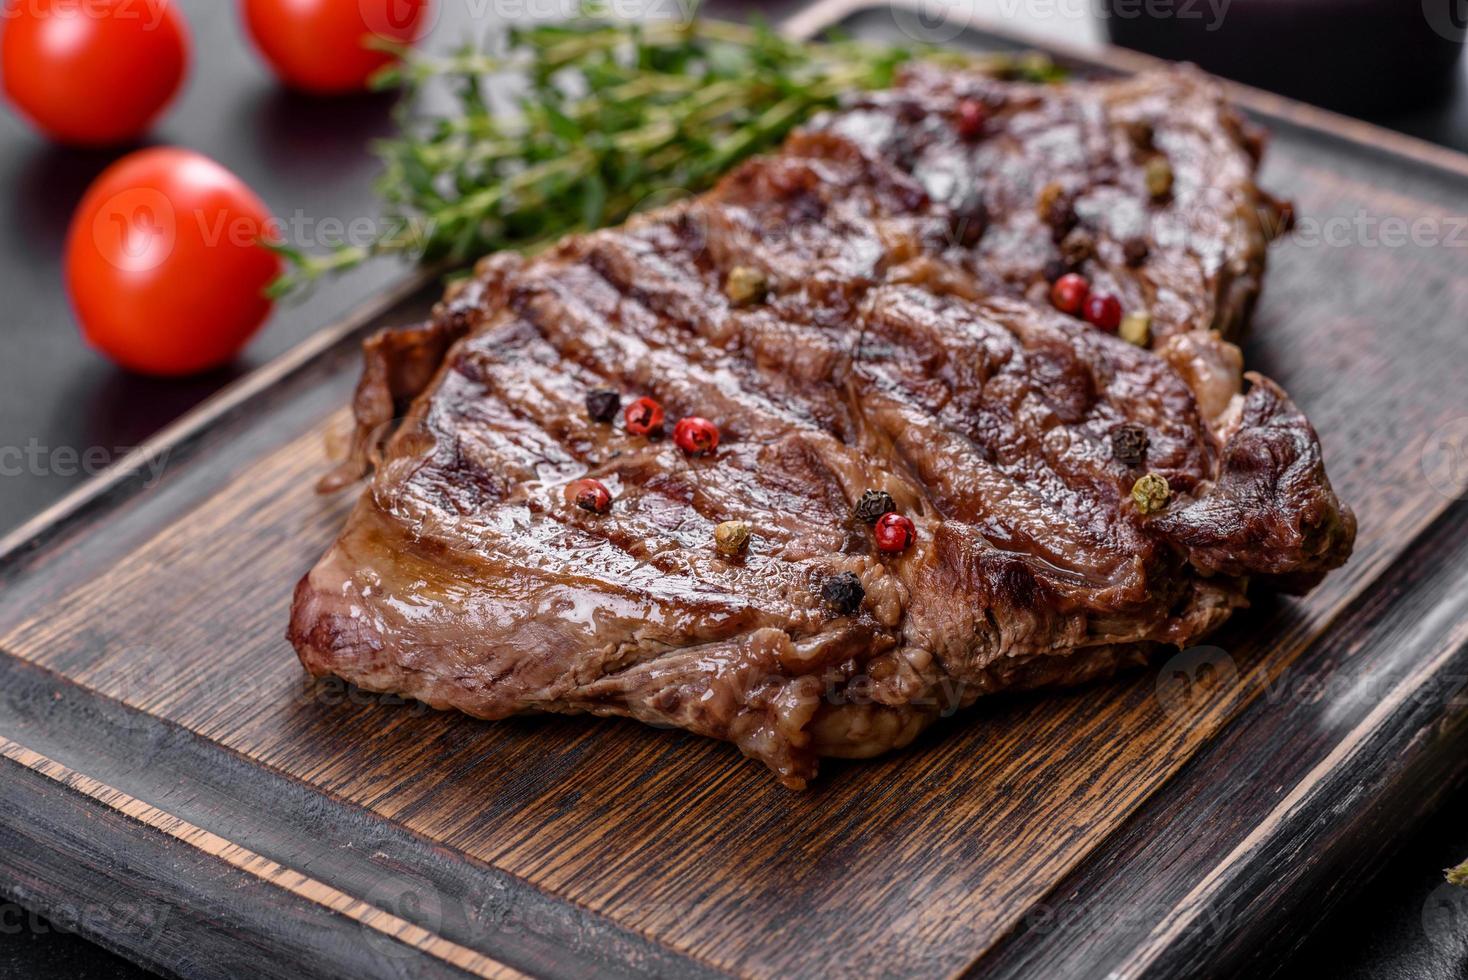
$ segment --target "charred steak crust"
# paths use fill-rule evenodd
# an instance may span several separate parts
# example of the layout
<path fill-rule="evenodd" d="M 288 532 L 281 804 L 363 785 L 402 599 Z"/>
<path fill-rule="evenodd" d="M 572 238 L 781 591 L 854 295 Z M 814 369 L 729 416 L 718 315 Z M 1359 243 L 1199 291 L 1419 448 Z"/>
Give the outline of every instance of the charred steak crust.
<path fill-rule="evenodd" d="M 1305 589 L 1350 553 L 1355 519 L 1332 493 L 1311 426 L 1277 386 L 1255 375 L 1243 394 L 1239 352 L 1218 334 L 1239 329 L 1262 272 L 1269 200 L 1253 187 L 1254 151 L 1206 78 L 1183 70 L 1114 83 L 1044 88 L 921 71 L 792 137 L 780 154 L 743 164 L 710 193 L 603 232 L 571 238 L 534 260 L 495 256 L 440 306 L 430 326 L 369 341 L 355 454 L 335 483 L 378 466 L 339 540 L 297 587 L 289 635 L 307 669 L 489 719 L 533 710 L 624 715 L 732 741 L 794 788 L 806 785 L 822 756 L 867 757 L 908 743 L 935 718 L 996 690 L 1083 681 L 1141 661 L 1155 647 L 1191 643 L 1244 603 L 1249 578 Z M 1132 345 L 1033 301 L 1046 269 L 1078 228 L 1092 238 L 1085 274 L 1154 312 L 1155 351 Z M 601 388 L 660 400 L 670 421 L 692 414 L 716 420 L 723 439 L 704 457 L 591 417 L 586 394 Z M 897 556 L 875 550 L 864 495 L 875 489 L 916 524 L 916 543 Z M 1170 199 L 1162 205 L 1134 178 L 1139 130 L 1174 162 Z M 953 135 L 954 101 L 984 98 L 993 130 L 974 142 Z M 591 477 L 616 498 L 607 515 L 567 505 L 566 485 Z M 1075 207 L 1059 243 L 1031 199 L 1043 192 Z M 713 529 L 736 519 L 754 528 L 746 548 L 733 557 L 714 548 Z M 1144 513 L 1131 491 L 1144 473 L 1166 481 L 1166 506 Z M 954 230 L 974 194 L 985 200 L 983 234 Z M 731 301 L 725 287 L 734 269 L 762 289 Z M 1162 232 L 1167 213 L 1202 230 L 1192 239 Z M 413 400 L 384 447 L 385 418 Z M 1115 452 L 1119 429 L 1133 450 Z"/>

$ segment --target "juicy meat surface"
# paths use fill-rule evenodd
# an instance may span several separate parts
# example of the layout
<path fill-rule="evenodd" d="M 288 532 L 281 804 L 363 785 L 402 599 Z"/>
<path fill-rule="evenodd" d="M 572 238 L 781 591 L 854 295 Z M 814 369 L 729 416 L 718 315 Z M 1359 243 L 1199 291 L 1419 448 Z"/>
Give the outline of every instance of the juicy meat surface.
<path fill-rule="evenodd" d="M 326 482 L 336 488 L 377 467 L 340 538 L 297 587 L 289 635 L 307 669 L 491 720 L 530 710 L 624 715 L 732 741 L 794 788 L 806 785 L 822 756 L 867 757 L 908 743 L 931 721 L 992 691 L 1089 680 L 1202 636 L 1244 603 L 1250 578 L 1299 592 L 1348 557 L 1355 519 L 1332 493 L 1312 427 L 1275 383 L 1244 373 L 1232 343 L 1257 290 L 1275 204 L 1252 185 L 1256 149 L 1205 77 L 1181 70 L 1112 83 L 1045 88 L 918 70 L 893 91 L 864 97 L 791 137 L 780 153 L 743 164 L 710 193 L 606 231 L 571 238 L 536 259 L 494 256 L 443 302 L 429 324 L 369 340 L 352 458 Z M 722 441 L 708 457 L 589 418 L 584 396 L 599 387 L 659 400 L 672 423 L 691 414 L 716 421 Z M 1154 350 L 1108 335 L 1041 302 L 1060 262 L 1153 316 Z M 882 555 L 853 507 L 867 489 L 885 490 L 918 531 L 905 554 Z M 954 134 L 954 104 L 974 97 L 990 108 L 988 130 L 971 140 Z M 611 490 L 611 512 L 595 514 L 568 501 L 567 485 L 590 476 Z M 725 558 L 712 545 L 715 526 L 747 520 L 755 532 L 746 553 Z M 1174 181 L 1163 200 L 1140 182 L 1140 156 L 1167 155 Z M 860 606 L 846 613 L 822 598 L 828 583 L 846 573 L 860 582 Z M 739 305 L 725 295 L 731 270 L 761 273 L 768 290 Z M 1167 480 L 1167 504 L 1143 514 L 1131 490 L 1145 473 Z M 1140 455 L 1115 448 L 1122 429 L 1146 434 Z"/>
<path fill-rule="evenodd" d="M 1043 303 L 1056 271 L 1082 271 L 1096 289 L 1118 295 L 1124 308 L 1148 310 L 1154 337 L 1207 328 L 1235 340 L 1242 332 L 1261 286 L 1267 242 L 1287 228 L 1290 211 L 1253 183 L 1263 138 L 1222 100 L 1215 83 L 1190 68 L 1146 74 L 1104 84 L 1071 86 L 1058 98 L 1054 86 L 1024 86 L 925 66 L 911 70 L 900 87 L 864 96 L 813 127 L 848 139 L 865 153 L 890 161 L 913 177 L 929 198 L 952 216 L 952 248 L 944 256 L 965 269 L 978 289 L 1024 295 Z M 965 100 L 983 103 L 990 117 L 978 139 L 962 139 L 953 126 L 954 107 Z M 1167 175 L 1165 193 L 1154 196 L 1147 187 L 1149 166 Z"/>

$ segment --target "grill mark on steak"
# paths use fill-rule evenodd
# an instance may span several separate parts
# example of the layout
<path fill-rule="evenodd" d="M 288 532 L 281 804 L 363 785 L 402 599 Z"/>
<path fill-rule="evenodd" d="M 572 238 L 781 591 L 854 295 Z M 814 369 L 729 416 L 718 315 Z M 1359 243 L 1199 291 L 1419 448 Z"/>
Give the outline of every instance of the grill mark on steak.
<path fill-rule="evenodd" d="M 780 154 L 744 163 L 708 194 L 635 219 L 623 228 L 572 238 L 534 259 L 493 258 L 437 308 L 431 325 L 369 341 L 350 475 L 380 453 L 382 416 L 419 392 L 341 537 L 296 590 L 290 635 L 307 669 L 491 719 L 533 709 L 621 714 L 731 740 L 795 787 L 813 777 L 819 755 L 863 757 L 906 744 L 935 717 L 997 689 L 1086 680 L 1136 662 L 1157 645 L 1190 643 L 1243 604 L 1248 576 L 1303 589 L 1349 554 L 1355 520 L 1332 494 L 1310 425 L 1275 385 L 1257 376 L 1244 396 L 1236 347 L 1200 329 L 1228 314 L 1213 286 L 1253 296 L 1264 240 L 1238 219 L 1258 199 L 1248 150 L 1227 132 L 1216 91 L 1191 73 L 1166 73 L 1141 83 L 1042 89 L 915 72 L 897 95 L 874 95 L 792 137 Z M 1125 296 L 1161 296 L 1156 354 L 1094 330 L 1028 297 L 1057 248 L 1032 192 L 1058 179 L 1092 245 L 1086 273 Z M 1187 209 L 1211 181 L 1231 209 L 1204 218 L 1205 242 L 1174 242 L 1148 224 L 1146 262 L 1128 261 L 1115 221 L 1144 205 L 1126 122 L 1159 108 L 1153 142 L 1176 153 L 1181 180 L 1167 210 Z M 644 439 L 586 417 L 584 392 L 603 385 L 664 402 L 669 426 L 686 413 L 715 418 L 724 439 L 711 457 L 687 457 L 668 439 Z M 886 490 L 919 531 L 906 555 L 880 558 L 851 507 L 866 489 Z M 1144 517 L 1128 496 L 1140 470 L 1114 459 L 1110 434 L 1125 423 L 1147 434 L 1146 468 L 1166 477 L 1174 497 L 1164 512 Z M 999 109 L 998 133 L 971 146 L 947 125 L 956 93 L 979 92 Z M 773 285 L 763 304 L 734 308 L 722 290 L 735 266 L 763 269 Z M 611 514 L 596 516 L 566 503 L 566 483 L 587 475 L 605 482 L 615 499 Z M 747 554 L 726 560 L 711 547 L 713 527 L 728 519 L 751 521 L 756 533 Z M 840 572 L 857 576 L 865 599 L 853 615 L 834 616 L 819 593 Z M 974 243 L 951 239 L 955 210 L 979 191 L 989 225 Z"/>
<path fill-rule="evenodd" d="M 649 321 L 644 337 L 661 337 L 664 348 L 643 357 L 654 365 L 651 376 L 680 379 L 679 387 L 653 385 L 651 391 L 671 404 L 696 404 L 691 399 L 701 393 L 704 400 L 703 411 L 713 412 L 719 417 L 734 438 L 759 438 L 785 431 L 804 420 L 781 414 L 767 419 L 760 426 L 747 423 L 741 427 L 737 405 L 716 397 L 719 387 L 716 380 L 696 368 L 658 355 L 670 349 L 680 338 L 668 335 L 661 328 L 668 326 L 667 320 Z M 1057 512 L 1047 513 L 1043 502 L 1027 492 L 1009 477 L 1003 477 L 1007 482 L 999 486 L 986 486 L 979 476 L 965 477 L 965 481 L 976 485 L 981 492 L 967 495 L 971 500 L 1030 498 L 1025 508 L 1034 510 L 1032 531 L 1016 535 L 1015 529 L 1000 523 L 985 527 L 991 538 L 1040 552 L 1055 567 L 1080 572 L 1081 568 L 1064 552 L 1069 549 L 1091 562 L 1084 567 L 1099 568 L 1098 559 L 1087 554 L 1087 543 L 1077 535 L 1059 543 L 1062 550 L 1047 547 L 1046 537 L 1055 537 L 1058 521 L 1063 537 L 1069 528 L 1064 514 Z M 605 310 L 585 310 L 591 303 L 568 287 L 555 295 L 568 303 L 547 310 L 529 302 L 524 308 L 549 333 L 553 331 L 557 340 L 574 335 L 578 342 L 601 349 L 617 340 L 612 332 L 599 333 L 599 326 L 605 319 Z M 888 435 L 921 432 L 925 437 L 924 449 L 931 450 L 930 441 L 942 442 L 951 438 L 952 434 L 925 425 L 924 412 L 920 411 L 908 419 L 906 415 L 893 424 Z M 953 460 L 945 469 L 949 474 L 987 468 L 987 464 L 965 455 Z M 1022 392 L 1053 391 L 1055 379 L 1041 376 L 1037 382 L 1017 385 Z M 948 509 L 956 516 L 973 521 L 976 515 L 961 508 L 953 497 L 953 503 Z M 937 473 L 924 474 L 931 487 L 943 486 L 946 480 Z M 904 355 L 912 353 L 910 333 L 907 345 L 894 340 L 894 350 Z M 911 469 L 912 455 L 902 450 L 900 439 L 892 445 Z M 864 317 L 863 324 L 869 328 L 862 336 L 871 338 L 873 319 Z M 628 350 L 619 352 L 618 357 L 636 357 L 641 351 Z M 765 416 L 763 404 L 753 406 L 753 415 Z M 808 380 L 839 383 L 840 378 L 822 377 Z M 867 395 L 873 403 L 881 396 L 870 391 Z M 1069 350 L 1052 341 L 1054 351 Z M 1094 402 L 1094 393 L 1088 393 L 1087 404 Z M 1018 339 L 1005 333 L 1018 348 Z M 568 404 L 574 403 L 575 397 L 567 398 Z M 1048 362 L 1042 358 L 1037 363 L 1042 365 Z M 1078 414 L 1069 421 L 1078 421 Z M 930 412 L 934 406 L 924 406 Z"/>
<path fill-rule="evenodd" d="M 1251 371 L 1247 376 L 1253 385 L 1245 400 L 1238 429 L 1224 447 L 1221 473 L 1208 494 L 1155 520 L 1158 531 L 1188 551 L 1192 564 L 1205 574 L 1267 576 L 1283 591 L 1306 592 L 1339 562 L 1355 536 L 1355 515 L 1340 507 L 1330 491 L 1315 430 L 1277 384 Z"/>
<path fill-rule="evenodd" d="M 1039 546 L 1045 535 L 1043 531 L 1054 526 L 1052 525 L 1038 524 L 1036 533 L 1030 534 L 1023 539 L 1023 543 L 1032 548 Z M 989 528 L 990 536 L 1011 542 L 1015 540 L 1015 535 L 1004 528 L 996 525 Z M 1053 553 L 1048 556 L 1049 560 L 1058 567 L 1068 564 L 1064 556 L 1057 553 Z M 1020 488 L 1012 483 L 1005 490 L 1005 495 L 1012 497 L 1023 492 Z M 716 407 L 725 410 L 720 413 L 720 418 L 729 418 L 727 407 L 716 403 Z M 1043 391 L 1052 386 L 1045 383 L 1050 379 L 1042 379 L 1038 389 Z M 775 424 L 783 426 L 790 424 L 791 419 L 778 419 Z M 898 431 L 909 429 L 908 423 L 904 422 L 895 427 Z M 994 331 L 990 334 L 997 333 L 1002 334 L 1011 341 L 1015 339 L 1002 331 Z M 871 330 L 867 330 L 861 335 L 869 340 L 872 336 Z M 1073 541 L 1071 547 L 1084 547 L 1083 542 Z M 1036 500 L 1034 508 L 1038 511 L 1043 511 L 1043 507 Z M 910 464 L 910 460 L 906 454 L 902 454 L 902 462 Z M 972 519 L 972 514 L 961 513 L 957 516 Z M 812 381 L 827 381 L 833 379 L 827 378 L 811 378 Z M 1051 514 L 1051 519 L 1063 519 L 1061 514 Z M 872 320 L 863 319 L 863 325 L 869 327 Z M 701 387 L 702 381 L 698 378 L 695 387 Z M 1025 386 L 1025 390 L 1033 390 L 1035 386 Z M 927 406 L 929 411 L 935 410 L 936 406 Z M 602 249 L 592 249 L 593 255 Z M 946 324 L 951 328 L 954 324 Z M 938 438 L 944 437 L 939 433 Z M 1045 516 L 1041 512 L 1040 517 Z M 941 342 L 941 337 L 937 339 Z"/>
<path fill-rule="evenodd" d="M 1060 248 L 1035 206 L 1043 188 L 1053 183 L 1072 199 L 1076 220 L 1094 241 L 1094 256 L 1079 269 L 1099 287 L 1118 294 L 1125 307 L 1150 307 L 1157 337 L 1209 327 L 1231 338 L 1241 332 L 1259 285 L 1265 244 L 1283 226 L 1281 204 L 1252 184 L 1258 150 L 1236 113 L 1222 103 L 1214 83 L 1186 69 L 1141 75 L 1100 85 L 1071 87 L 1078 97 L 1056 97 L 1053 88 L 1008 83 L 916 65 L 907 71 L 898 91 L 860 97 L 847 109 L 818 122 L 816 128 L 849 138 L 868 154 L 897 163 L 941 206 L 952 208 L 978 193 L 985 205 L 988 228 L 975 249 L 956 249 L 986 292 L 1024 292 L 1041 280 L 1047 264 L 1063 259 Z M 1165 208 L 1150 202 L 1131 130 L 1141 124 L 1149 129 L 1149 148 L 1166 156 L 1174 173 L 1172 199 Z M 958 138 L 946 121 L 959 98 L 977 98 L 992 109 L 985 138 L 971 143 Z M 1141 239 L 1149 242 L 1148 256 L 1140 268 L 1127 261 L 1127 242 Z"/>
<path fill-rule="evenodd" d="M 991 541 L 1041 555 L 1052 565 L 1091 579 L 1114 581 L 1125 572 L 1106 554 L 1132 553 L 1140 543 L 1131 525 L 1096 519 L 1062 508 L 1077 505 L 1092 493 L 1113 510 L 1125 470 L 1113 464 L 1101 439 L 1084 435 L 1093 415 L 1072 420 L 1077 424 L 1038 425 L 1020 421 L 1036 412 L 1035 401 L 1050 379 L 1043 362 L 1066 339 L 1082 351 L 1116 350 L 1116 344 L 1091 349 L 1087 342 L 1096 335 L 1082 327 L 1061 323 L 1011 334 L 958 308 L 907 289 L 879 291 L 866 322 L 869 334 L 878 329 L 901 347 L 894 330 L 926 350 L 942 351 L 948 363 L 962 362 L 976 356 L 972 344 L 992 344 L 998 336 L 1009 340 L 1004 369 L 979 386 L 960 374 L 945 377 L 936 357 L 900 358 L 900 378 L 888 366 L 863 364 L 861 370 L 878 381 L 861 399 L 910 469 L 917 473 L 944 515 L 979 525 Z M 1149 386 L 1152 395 L 1167 394 L 1179 403 L 1178 418 L 1198 423 L 1187 388 L 1172 374 L 1160 372 L 1157 382 Z M 927 379 L 935 378 L 964 402 L 959 408 L 947 397 L 926 401 Z M 1076 462 L 1060 468 L 1049 451 L 1048 436 L 1062 432 L 1064 453 Z M 1192 454 L 1194 482 L 1202 474 L 1205 454 L 1199 445 Z M 1116 352 L 1136 366 L 1150 361 L 1124 348 Z M 985 442 L 1000 449 L 997 460 L 977 449 Z M 1073 495 L 1068 484 L 1086 479 L 1086 493 Z M 974 427 L 969 418 L 988 419 L 987 428 Z M 1099 392 L 1093 392 L 1092 406 L 1100 409 Z M 1113 412 L 1099 411 L 1102 420 L 1117 417 Z"/>

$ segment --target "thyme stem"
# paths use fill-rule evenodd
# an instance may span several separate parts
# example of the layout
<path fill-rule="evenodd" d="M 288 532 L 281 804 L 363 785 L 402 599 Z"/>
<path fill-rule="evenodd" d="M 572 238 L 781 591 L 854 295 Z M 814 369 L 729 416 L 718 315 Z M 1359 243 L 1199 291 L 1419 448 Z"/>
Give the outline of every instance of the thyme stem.
<path fill-rule="evenodd" d="M 790 41 L 763 25 L 711 21 L 623 23 L 584 18 L 512 31 L 490 51 L 466 47 L 441 56 L 394 48 L 401 60 L 375 80 L 379 86 L 402 85 L 411 94 L 428 86 L 445 86 L 457 96 L 457 106 L 444 116 L 415 114 L 411 97 L 400 107 L 400 135 L 375 147 L 385 166 L 377 188 L 384 205 L 382 225 L 372 241 L 346 243 L 323 255 L 278 245 L 288 269 L 271 287 L 271 295 L 282 296 L 384 254 L 455 266 L 497 249 L 540 247 L 568 233 L 617 223 L 654 195 L 703 191 L 734 163 L 778 144 L 794 128 L 850 92 L 888 87 L 901 65 L 917 56 L 1049 80 L 1054 70 L 1031 59 L 981 58 L 873 45 L 846 40 L 810 43 Z"/>

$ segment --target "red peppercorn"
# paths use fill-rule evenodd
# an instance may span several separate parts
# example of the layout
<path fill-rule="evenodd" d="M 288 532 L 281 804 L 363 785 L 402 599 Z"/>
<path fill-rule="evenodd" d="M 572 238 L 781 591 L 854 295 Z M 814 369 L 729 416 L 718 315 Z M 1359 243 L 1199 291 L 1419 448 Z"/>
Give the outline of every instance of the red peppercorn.
<path fill-rule="evenodd" d="M 1089 284 L 1083 276 L 1075 273 L 1069 273 L 1058 277 L 1051 290 L 1051 303 L 1060 311 L 1074 316 L 1079 315 L 1089 296 Z"/>
<path fill-rule="evenodd" d="M 965 99 L 958 104 L 956 126 L 958 132 L 961 137 L 968 140 L 976 139 L 981 133 L 989 117 L 989 111 L 986 105 L 976 99 Z"/>
<path fill-rule="evenodd" d="M 878 549 L 887 553 L 900 553 L 906 551 L 915 540 L 916 532 L 914 523 L 908 518 L 893 511 L 882 516 L 875 525 L 874 536 Z"/>
<path fill-rule="evenodd" d="M 1122 310 L 1120 302 L 1115 296 L 1108 294 L 1093 294 L 1086 300 L 1084 315 L 1086 320 L 1098 328 L 1110 333 L 1117 333 L 1122 317 Z"/>
<path fill-rule="evenodd" d="M 566 486 L 566 496 L 571 502 L 582 509 L 598 515 L 607 513 L 611 507 L 612 499 L 609 490 L 599 481 L 587 478 L 574 481 Z"/>
<path fill-rule="evenodd" d="M 664 421 L 664 411 L 660 403 L 650 397 L 642 397 L 628 405 L 624 412 L 624 419 L 627 430 L 638 435 L 648 435 L 661 429 Z"/>
<path fill-rule="evenodd" d="M 680 420 L 675 427 L 674 439 L 679 448 L 691 455 L 701 455 L 713 452 L 718 446 L 720 437 L 719 430 L 711 421 L 700 417 L 687 417 Z"/>

